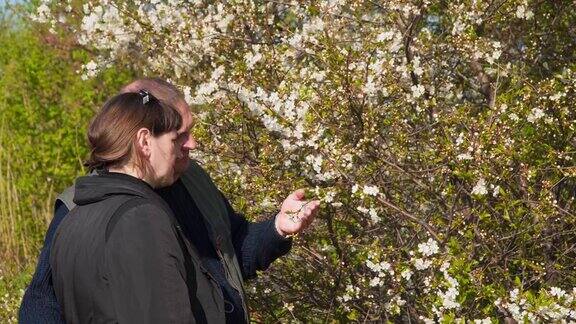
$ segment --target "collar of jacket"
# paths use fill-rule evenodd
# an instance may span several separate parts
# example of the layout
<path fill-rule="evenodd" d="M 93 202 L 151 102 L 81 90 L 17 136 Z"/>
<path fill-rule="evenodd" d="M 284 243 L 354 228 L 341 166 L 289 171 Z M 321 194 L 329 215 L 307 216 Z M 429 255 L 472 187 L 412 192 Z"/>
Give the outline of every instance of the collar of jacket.
<path fill-rule="evenodd" d="M 249 323 L 249 316 L 245 293 L 241 268 L 237 259 L 232 241 L 231 228 L 227 208 L 222 195 L 210 177 L 202 167 L 195 161 L 191 160 L 188 168 L 181 178 L 182 182 L 198 207 L 201 213 L 209 232 L 209 236 L 223 264 L 227 280 L 233 288 L 237 290 L 241 296 L 246 322 Z"/>
<path fill-rule="evenodd" d="M 85 205 L 90 204 L 107 199 L 112 196 L 119 195 L 123 195 L 144 198 L 151 197 L 156 195 L 151 186 L 144 181 L 128 174 L 103 171 L 94 176 L 88 176 L 80 177 L 75 181 L 74 203 L 77 205 Z"/>

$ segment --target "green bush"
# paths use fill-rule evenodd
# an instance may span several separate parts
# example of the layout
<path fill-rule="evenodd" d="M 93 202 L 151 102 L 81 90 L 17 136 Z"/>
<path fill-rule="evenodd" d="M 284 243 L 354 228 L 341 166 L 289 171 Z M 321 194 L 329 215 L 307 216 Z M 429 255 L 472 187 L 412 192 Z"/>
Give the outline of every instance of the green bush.
<path fill-rule="evenodd" d="M 93 80 L 84 81 L 78 73 L 79 63 L 87 54 L 81 49 L 69 50 L 65 37 L 55 39 L 41 26 L 29 24 L 23 6 L 14 6 L 11 11 L 0 8 L 0 102 L 0 260 L 0 322 L 10 322 L 15 318 L 22 292 L 31 277 L 47 226 L 52 218 L 53 204 L 56 194 L 71 184 L 76 176 L 84 173 L 82 162 L 87 153 L 85 137 L 86 127 L 94 111 L 123 84 L 132 78 L 129 72 L 110 70 Z"/>

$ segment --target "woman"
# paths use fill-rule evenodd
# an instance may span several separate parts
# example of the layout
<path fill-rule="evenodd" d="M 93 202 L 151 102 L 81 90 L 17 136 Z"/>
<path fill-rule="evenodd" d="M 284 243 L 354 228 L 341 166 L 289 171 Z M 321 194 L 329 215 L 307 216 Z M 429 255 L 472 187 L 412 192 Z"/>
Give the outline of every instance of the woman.
<path fill-rule="evenodd" d="M 90 124 L 88 134 L 91 151 L 87 166 L 97 174 L 78 178 L 75 184 L 75 201 L 77 205 L 58 227 L 51 250 L 50 262 L 56 295 L 67 323 L 188 323 L 194 321 L 189 289 L 195 289 L 189 279 L 189 256 L 171 211 L 153 190 L 175 182 L 174 165 L 181 152 L 176 131 L 183 122 L 176 110 L 157 100 L 145 91 L 117 95 L 108 101 Z"/>

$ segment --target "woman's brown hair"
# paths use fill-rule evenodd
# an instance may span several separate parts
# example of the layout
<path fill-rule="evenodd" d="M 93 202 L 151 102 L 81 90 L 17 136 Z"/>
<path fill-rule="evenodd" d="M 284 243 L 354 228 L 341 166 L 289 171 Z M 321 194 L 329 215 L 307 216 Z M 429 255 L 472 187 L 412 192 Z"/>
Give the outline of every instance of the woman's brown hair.
<path fill-rule="evenodd" d="M 159 136 L 167 132 L 177 130 L 181 127 L 182 121 L 180 114 L 171 106 L 157 99 L 145 90 L 138 93 L 123 93 L 115 96 L 108 100 L 90 123 L 88 131 L 88 140 L 91 154 L 85 164 L 91 171 L 95 169 L 107 169 L 113 167 L 117 168 L 125 166 L 129 162 L 133 162 L 143 175 L 149 175 L 151 171 L 149 166 L 142 158 L 140 151 L 136 149 L 136 135 L 139 129 L 144 128 L 148 129 L 153 136 Z"/>

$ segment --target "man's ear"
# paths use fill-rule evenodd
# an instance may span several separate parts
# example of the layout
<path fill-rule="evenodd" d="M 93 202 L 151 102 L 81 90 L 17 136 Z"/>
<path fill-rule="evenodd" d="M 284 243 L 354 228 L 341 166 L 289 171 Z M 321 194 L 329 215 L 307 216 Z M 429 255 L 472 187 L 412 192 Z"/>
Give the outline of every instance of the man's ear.
<path fill-rule="evenodd" d="M 136 136 L 136 143 L 138 148 L 145 157 L 149 157 L 151 154 L 151 138 L 152 136 L 150 132 L 147 128 L 142 128 L 137 131 Z"/>

